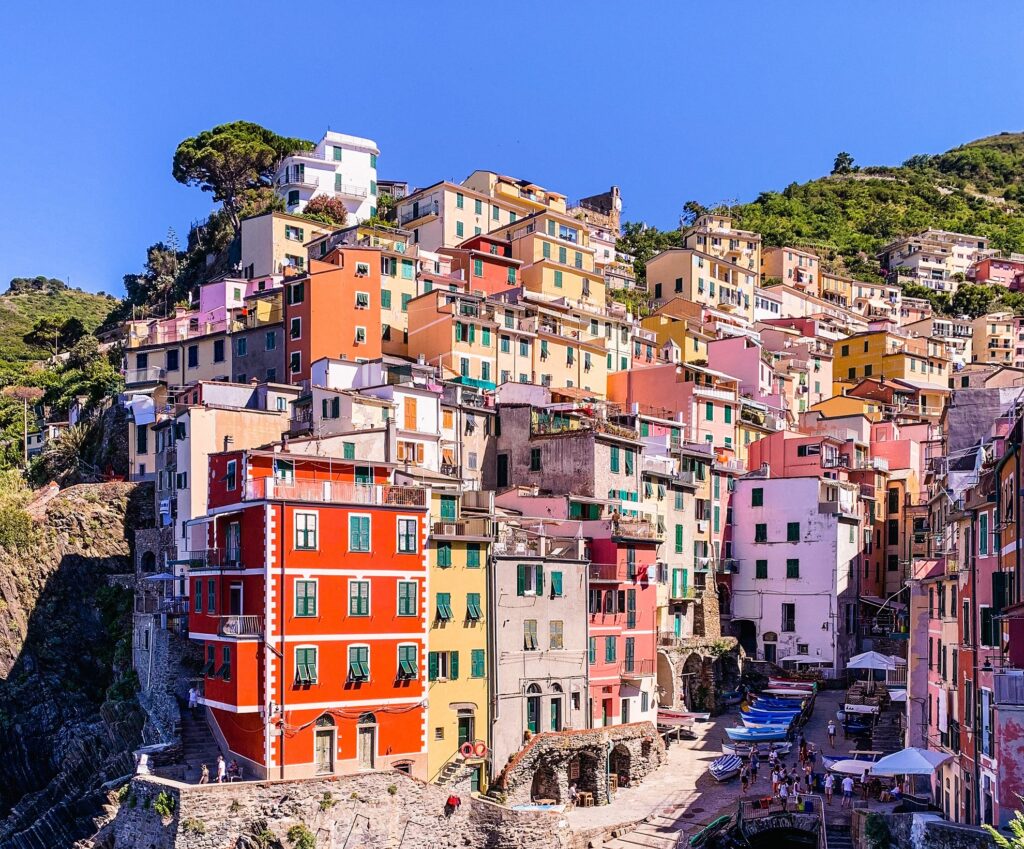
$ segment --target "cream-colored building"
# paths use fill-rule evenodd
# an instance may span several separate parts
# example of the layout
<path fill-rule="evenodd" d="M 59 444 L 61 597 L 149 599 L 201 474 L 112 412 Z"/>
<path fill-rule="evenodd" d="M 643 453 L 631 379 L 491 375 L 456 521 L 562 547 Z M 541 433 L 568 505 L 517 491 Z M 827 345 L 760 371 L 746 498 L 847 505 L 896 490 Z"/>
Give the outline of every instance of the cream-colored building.
<path fill-rule="evenodd" d="M 762 252 L 761 261 L 761 280 L 772 278 L 779 280 L 783 285 L 790 286 L 815 295 L 820 293 L 820 259 L 812 252 L 792 247 L 765 247 Z"/>
<path fill-rule="evenodd" d="M 729 262 L 759 275 L 761 268 L 761 253 L 762 239 L 760 234 L 734 228 L 730 216 L 716 214 L 707 214 L 698 218 L 693 225 L 684 233 L 683 246 Z"/>
<path fill-rule="evenodd" d="M 309 257 L 306 244 L 330 232 L 333 228 L 299 216 L 280 212 L 272 212 L 244 219 L 241 223 L 241 263 L 243 277 L 252 278 L 283 274 L 288 267 L 304 270 L 308 267 Z"/>
<path fill-rule="evenodd" d="M 397 224 L 411 233 L 411 241 L 426 250 L 435 251 L 442 247 L 453 248 L 475 235 L 486 234 L 499 227 L 513 223 L 528 214 L 522 205 L 503 195 L 493 196 L 469 186 L 442 181 L 412 193 L 399 202 L 396 210 Z"/>
<path fill-rule="evenodd" d="M 721 309 L 752 322 L 754 316 L 754 293 L 758 271 L 697 250 L 685 248 L 671 248 L 656 255 L 646 265 L 648 291 L 654 304 L 659 307 L 673 298 L 681 298 L 710 307 Z"/>
<path fill-rule="evenodd" d="M 972 321 L 972 347 L 971 362 L 980 363 L 993 363 L 1003 365 L 1019 365 L 1015 360 L 1015 316 L 1011 311 L 989 313 L 981 316 Z"/>

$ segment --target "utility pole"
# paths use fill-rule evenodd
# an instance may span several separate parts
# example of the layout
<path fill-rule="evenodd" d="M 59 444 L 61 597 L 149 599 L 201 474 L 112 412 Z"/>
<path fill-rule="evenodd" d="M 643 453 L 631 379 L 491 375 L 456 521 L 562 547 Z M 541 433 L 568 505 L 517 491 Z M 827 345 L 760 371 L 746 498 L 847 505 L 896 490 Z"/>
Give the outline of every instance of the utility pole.
<path fill-rule="evenodd" d="M 27 444 L 28 422 L 28 400 L 26 396 L 23 399 L 23 463 L 27 468 L 28 462 L 28 448 Z"/>

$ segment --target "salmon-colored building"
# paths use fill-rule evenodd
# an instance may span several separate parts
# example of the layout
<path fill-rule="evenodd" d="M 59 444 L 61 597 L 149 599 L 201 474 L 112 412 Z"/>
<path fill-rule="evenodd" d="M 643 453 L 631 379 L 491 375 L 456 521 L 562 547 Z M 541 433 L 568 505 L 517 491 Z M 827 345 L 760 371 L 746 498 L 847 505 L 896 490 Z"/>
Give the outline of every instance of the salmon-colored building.
<path fill-rule="evenodd" d="M 308 274 L 288 279 L 285 286 L 285 344 L 288 378 L 293 384 L 309 379 L 311 363 L 323 358 L 363 361 L 377 359 L 382 356 L 381 301 L 381 251 L 375 248 L 346 247 L 334 249 L 321 260 L 311 260 Z"/>
<path fill-rule="evenodd" d="M 450 256 L 453 272 L 460 272 L 469 292 L 486 296 L 501 294 L 521 284 L 519 269 L 522 264 L 522 259 L 513 258 L 511 242 L 506 239 L 477 234 L 455 248 L 440 248 L 439 254 Z"/>
<path fill-rule="evenodd" d="M 347 773 L 363 769 L 395 768 L 426 778 L 427 754 L 425 706 L 426 666 L 426 488 L 390 485 L 392 470 L 388 464 L 317 458 L 280 451 L 227 451 L 210 456 L 207 528 L 208 550 L 191 553 L 189 636 L 203 647 L 202 698 L 212 730 L 226 755 L 238 759 L 247 775 L 278 778 Z"/>

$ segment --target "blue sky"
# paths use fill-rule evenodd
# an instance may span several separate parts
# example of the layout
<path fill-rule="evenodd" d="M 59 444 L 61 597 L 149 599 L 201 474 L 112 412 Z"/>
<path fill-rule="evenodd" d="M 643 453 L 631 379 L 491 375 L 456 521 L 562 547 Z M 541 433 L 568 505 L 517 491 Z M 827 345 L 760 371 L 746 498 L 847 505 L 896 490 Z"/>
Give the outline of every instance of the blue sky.
<path fill-rule="evenodd" d="M 12 276 L 54 275 L 81 287 L 121 294 L 121 276 L 140 269 L 146 247 L 174 227 L 180 236 L 211 209 L 208 194 L 174 183 L 169 168 L 179 140 L 218 123 L 247 118 L 287 135 L 317 138 L 326 127 L 375 139 L 381 148 L 380 176 L 424 185 L 441 178 L 460 180 L 477 167 L 510 173 L 577 197 L 621 186 L 626 218 L 671 227 L 685 201 L 741 200 L 828 172 L 836 152 L 845 148 L 862 164 L 888 164 L 1024 125 L 1024 51 L 1012 49 L 1010 35 L 1024 30 L 1024 4 L 765 2 L 700 3 L 684 2 L 585 3 L 339 2 L 293 5 L 252 0 L 87 3 L 56 0 L 47 4 L 7 3 L 0 35 L 0 173 L 8 198 L 0 206 L 0 290 Z"/>

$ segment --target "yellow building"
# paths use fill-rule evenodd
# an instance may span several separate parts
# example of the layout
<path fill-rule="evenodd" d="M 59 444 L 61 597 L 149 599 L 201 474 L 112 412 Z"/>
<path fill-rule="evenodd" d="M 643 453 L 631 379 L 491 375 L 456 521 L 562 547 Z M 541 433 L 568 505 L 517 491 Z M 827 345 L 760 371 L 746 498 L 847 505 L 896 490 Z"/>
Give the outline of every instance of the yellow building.
<path fill-rule="evenodd" d="M 525 327 L 535 330 L 537 339 L 533 349 L 534 356 L 533 369 L 536 383 L 554 388 L 577 387 L 603 397 L 607 394 L 607 378 L 608 372 L 605 339 L 598 337 L 588 338 L 583 320 L 563 309 L 535 305 L 532 316 L 523 323 Z"/>
<path fill-rule="evenodd" d="M 997 363 L 1001 365 L 1018 365 L 1014 358 L 1015 347 L 1014 342 L 1015 315 L 1009 311 L 985 314 L 975 319 L 972 324 L 973 332 L 971 339 L 972 345 L 971 361 L 978 363 Z"/>
<path fill-rule="evenodd" d="M 817 296 L 820 290 L 820 261 L 817 255 L 811 252 L 793 247 L 767 247 L 763 249 L 761 261 L 761 280 L 776 279 L 784 285 L 799 289 Z"/>
<path fill-rule="evenodd" d="M 283 273 L 285 267 L 304 269 L 308 267 L 307 243 L 336 229 L 302 217 L 280 212 L 272 212 L 242 220 L 240 244 L 242 274 L 250 279 Z"/>
<path fill-rule="evenodd" d="M 853 290 L 855 282 L 852 278 L 846 277 L 822 270 L 820 274 L 820 297 L 824 300 L 845 308 L 850 308 L 853 303 Z"/>
<path fill-rule="evenodd" d="M 883 405 L 877 401 L 840 394 L 836 394 L 832 397 L 824 400 L 810 407 L 809 412 L 818 412 L 824 417 L 830 419 L 856 415 L 862 415 L 874 423 L 883 419 Z M 836 384 L 840 387 L 851 385 L 846 383 Z"/>
<path fill-rule="evenodd" d="M 510 239 L 512 247 L 512 256 L 522 262 L 520 273 L 523 286 L 528 291 L 541 294 L 550 298 L 583 303 L 605 308 L 605 284 L 603 276 L 595 270 L 594 250 L 589 243 L 589 231 L 577 220 L 562 213 L 547 210 L 536 212 L 512 224 L 491 231 L 493 236 Z"/>
<path fill-rule="evenodd" d="M 948 385 L 950 363 L 941 340 L 928 337 L 917 337 L 884 330 L 876 330 L 855 334 L 834 343 L 833 381 L 854 381 L 866 377 L 899 378 L 920 386 L 946 389 Z M 837 388 L 832 394 L 841 394 Z"/>
<path fill-rule="evenodd" d="M 409 350 L 423 356 L 427 364 L 440 366 L 447 376 L 453 376 L 457 381 L 490 389 L 497 385 L 496 355 L 499 342 L 493 305 L 480 296 L 464 293 L 453 294 L 436 288 L 407 302 Z"/>
<path fill-rule="evenodd" d="M 653 302 L 659 307 L 673 298 L 680 298 L 727 312 L 749 321 L 754 318 L 754 293 L 758 272 L 698 250 L 682 248 L 671 248 L 656 255 L 646 265 L 648 291 Z"/>
<path fill-rule="evenodd" d="M 476 170 L 462 182 L 462 186 L 476 191 L 503 202 L 521 211 L 524 216 L 545 210 L 566 214 L 566 196 L 546 189 L 530 182 L 483 170 Z"/>
<path fill-rule="evenodd" d="M 469 790 L 484 791 L 486 779 L 486 761 L 473 750 L 476 742 L 490 747 L 487 656 L 488 608 L 487 572 L 490 552 L 491 524 L 488 507 L 475 516 L 464 510 L 464 497 L 456 490 L 433 490 L 431 498 L 431 531 L 428 543 L 429 568 L 428 701 L 427 725 L 429 781 L 458 780 L 459 772 L 469 769 Z M 470 757 L 464 757 L 461 747 L 469 743 Z"/>
<path fill-rule="evenodd" d="M 761 252 L 762 240 L 761 235 L 755 232 L 735 229 L 729 216 L 717 214 L 707 214 L 698 218 L 683 235 L 683 247 L 704 253 L 712 257 L 724 260 L 746 270 L 759 274 L 761 267 Z"/>
<path fill-rule="evenodd" d="M 670 341 L 675 342 L 681 353 L 683 362 L 706 362 L 708 357 L 707 344 L 713 338 L 704 331 L 701 321 L 701 306 L 680 298 L 674 298 L 665 303 L 656 313 L 641 319 L 641 328 L 655 332 L 659 347 Z"/>

